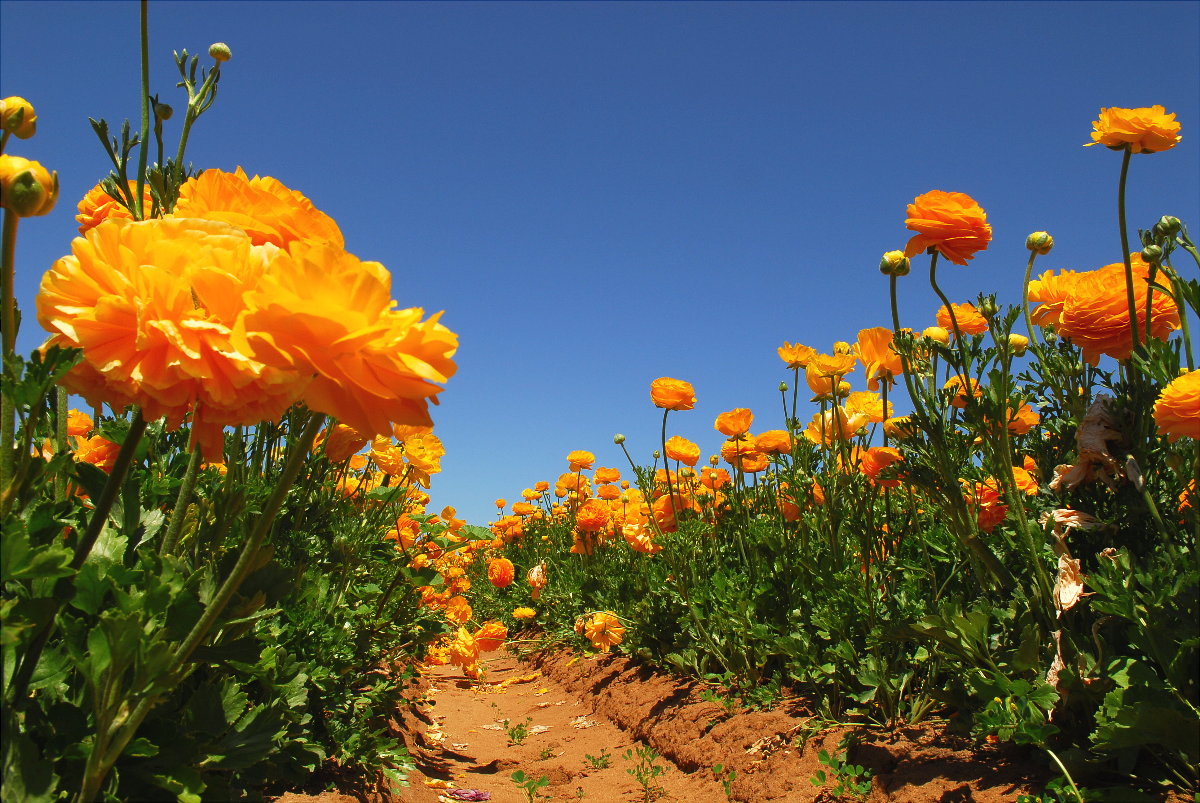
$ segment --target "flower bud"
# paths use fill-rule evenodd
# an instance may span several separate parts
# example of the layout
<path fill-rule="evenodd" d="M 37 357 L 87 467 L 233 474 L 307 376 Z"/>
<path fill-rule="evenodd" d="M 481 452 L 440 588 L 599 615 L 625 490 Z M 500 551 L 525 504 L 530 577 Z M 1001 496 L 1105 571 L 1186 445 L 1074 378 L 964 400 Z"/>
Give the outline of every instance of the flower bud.
<path fill-rule="evenodd" d="M 615 444 L 619 445 L 624 443 L 626 439 L 623 434 L 615 434 L 613 440 Z"/>
<path fill-rule="evenodd" d="M 709 459 L 709 463 L 713 466 L 719 465 L 719 457 L 716 455 L 711 455 Z"/>
<path fill-rule="evenodd" d="M 1154 227 L 1159 230 L 1164 234 L 1168 236 L 1172 236 L 1178 233 L 1182 227 L 1180 220 L 1176 217 L 1172 216 L 1162 216 Z"/>
<path fill-rule="evenodd" d="M 989 322 L 995 317 L 998 312 L 998 306 L 993 295 L 981 298 L 978 308 L 979 313 Z"/>
<path fill-rule="evenodd" d="M 0 155 L 0 208 L 8 209 L 20 217 L 27 217 L 45 215 L 53 209 L 58 196 L 59 188 L 57 173 L 48 171 L 38 162 L 9 155 Z"/>
<path fill-rule="evenodd" d="M 657 460 L 661 457 L 661 453 L 660 450 L 656 449 L 652 451 L 652 457 Z"/>
<path fill-rule="evenodd" d="M 156 103 L 154 107 L 154 113 L 158 120 L 165 121 L 170 120 L 173 115 L 173 109 L 169 104 L 163 103 Z"/>
<path fill-rule="evenodd" d="M 836 341 L 833 346 L 833 353 L 836 355 L 847 355 L 852 353 L 852 347 L 847 341 Z"/>
<path fill-rule="evenodd" d="M 221 63 L 230 60 L 231 56 L 231 50 L 225 43 L 221 42 L 211 44 L 208 51 L 210 57 L 212 57 L 216 62 Z"/>
<path fill-rule="evenodd" d="M 880 263 L 879 268 L 884 275 L 893 276 L 905 276 L 910 272 L 911 264 L 909 258 L 905 256 L 903 251 L 887 251 L 883 256 Z"/>
<path fill-rule="evenodd" d="M 847 398 L 851 391 L 851 386 L 849 382 L 844 380 L 838 382 L 837 395 L 840 398 Z"/>
<path fill-rule="evenodd" d="M 1043 330 L 1043 338 L 1048 345 L 1053 345 L 1057 342 L 1059 338 L 1055 330 L 1051 328 Z"/>
<path fill-rule="evenodd" d="M 32 105 L 26 100 L 20 97 L 13 96 L 0 100 L 0 128 L 5 132 L 9 132 L 20 139 L 27 139 L 35 135 L 37 117 Z"/>
<path fill-rule="evenodd" d="M 779 388 L 780 392 L 786 393 L 789 389 L 789 385 L 785 382 L 780 382 Z"/>
<path fill-rule="evenodd" d="M 950 339 L 949 333 L 945 328 L 938 326 L 932 326 L 925 329 L 922 334 L 925 338 L 939 342 L 943 344 L 948 344 Z"/>
<path fill-rule="evenodd" d="M 1029 343 L 1029 339 L 1025 336 L 1011 332 L 1008 336 L 1008 344 L 1012 351 L 1016 356 L 1020 356 L 1024 354 L 1028 347 Z"/>
<path fill-rule="evenodd" d="M 1159 245 L 1152 244 L 1144 247 L 1141 253 L 1142 259 L 1149 264 L 1160 264 L 1163 256 L 1163 250 Z"/>
<path fill-rule="evenodd" d="M 1038 231 L 1031 234 L 1027 237 L 1026 244 L 1027 249 L 1040 255 L 1046 255 L 1052 250 L 1054 243 L 1052 236 L 1048 232 L 1042 231 Z"/>

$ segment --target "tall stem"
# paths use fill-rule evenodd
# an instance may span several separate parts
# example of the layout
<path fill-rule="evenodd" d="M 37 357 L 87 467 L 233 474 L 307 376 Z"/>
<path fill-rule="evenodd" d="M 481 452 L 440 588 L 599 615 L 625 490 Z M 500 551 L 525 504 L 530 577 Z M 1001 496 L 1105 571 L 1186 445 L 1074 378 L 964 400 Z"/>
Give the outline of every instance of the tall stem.
<path fill-rule="evenodd" d="M 140 10 L 141 72 L 141 130 L 139 144 L 139 160 L 137 178 L 137 188 L 134 200 L 134 213 L 137 220 L 145 220 L 145 212 L 143 200 L 146 181 L 146 170 L 148 158 L 150 129 L 149 60 L 148 27 L 148 0 L 141 0 Z"/>
<path fill-rule="evenodd" d="M 15 263 L 15 246 L 19 216 L 9 209 L 4 209 L 3 230 L 0 254 L 0 325 L 2 329 L 2 350 L 0 370 L 6 365 L 10 356 L 15 352 L 16 316 L 14 285 Z M 0 507 L 6 517 L 13 498 L 14 460 L 15 408 L 9 396 L 3 395 L 0 405 L 0 497 L 4 500 Z"/>
<path fill-rule="evenodd" d="M 1132 269 L 1126 220 L 1126 204 L 1125 200 L 1128 169 L 1132 152 L 1130 144 L 1126 144 L 1123 151 L 1123 157 L 1119 181 L 1118 196 L 1118 216 L 1122 254 L 1126 281 L 1126 291 L 1132 341 L 1132 347 L 1136 348 L 1139 344 L 1139 332 Z"/>

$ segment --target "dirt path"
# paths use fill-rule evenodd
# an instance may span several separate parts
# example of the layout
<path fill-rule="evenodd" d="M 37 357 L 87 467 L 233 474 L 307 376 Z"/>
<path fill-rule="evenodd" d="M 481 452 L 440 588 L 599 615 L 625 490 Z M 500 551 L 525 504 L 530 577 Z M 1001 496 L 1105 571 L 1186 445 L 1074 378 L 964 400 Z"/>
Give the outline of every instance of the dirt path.
<path fill-rule="evenodd" d="M 509 656 L 490 660 L 485 682 L 467 680 L 456 667 L 436 667 L 426 675 L 428 686 L 421 708 L 428 723 L 413 755 L 419 760 L 419 773 L 408 776 L 410 786 L 398 796 L 403 803 L 435 803 L 458 800 L 489 800 L 495 803 L 522 803 L 530 798 L 511 778 L 519 770 L 534 781 L 545 777 L 547 784 L 536 791 L 540 800 L 578 800 L 606 803 L 645 800 L 646 790 L 629 771 L 648 764 L 663 770 L 661 775 L 646 778 L 656 800 L 721 803 L 727 799 L 719 782 L 683 772 L 666 758 L 639 759 L 638 751 L 648 758 L 648 747 L 595 711 L 593 705 L 538 670 Z"/>

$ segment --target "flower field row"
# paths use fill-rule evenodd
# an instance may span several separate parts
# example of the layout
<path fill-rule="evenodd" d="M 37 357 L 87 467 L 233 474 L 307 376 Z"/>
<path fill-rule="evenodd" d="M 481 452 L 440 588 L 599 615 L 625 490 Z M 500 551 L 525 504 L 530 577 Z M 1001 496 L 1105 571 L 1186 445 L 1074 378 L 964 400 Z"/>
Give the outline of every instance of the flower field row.
<path fill-rule="evenodd" d="M 213 102 L 230 49 L 215 44 L 205 67 L 185 51 L 175 59 L 188 104 L 180 118 L 143 83 L 140 133 L 92 121 L 112 171 L 78 203 L 79 236 L 42 277 L 35 316 L 49 339 L 28 358 L 15 353 L 17 232 L 59 201 L 56 174 L 5 149 L 36 134 L 36 110 L 20 97 L 0 101 L 0 206 L 4 207 L 2 463 L 3 783 L 15 800 L 250 799 L 332 770 L 399 785 L 412 762 L 386 724 L 417 664 L 458 664 L 469 677 L 485 677 L 489 652 L 520 643 L 614 650 L 703 679 L 754 706 L 800 695 L 820 718 L 890 727 L 941 717 L 983 742 L 1017 742 L 1062 776 L 1061 799 L 1122 799 L 1134 789 L 1196 789 L 1200 752 L 1196 479 L 1200 469 L 1200 383 L 1189 329 L 1200 313 L 1199 253 L 1182 222 L 1164 215 L 1131 248 L 1121 207 L 1122 260 L 1090 271 L 1033 272 L 1054 241 L 1045 231 L 1029 235 L 1024 297 L 1008 308 L 989 296 L 954 302 L 937 285 L 938 262 L 981 259 L 993 237 L 983 207 L 964 193 L 929 191 L 907 207 L 911 241 L 882 258 L 893 319 L 831 346 L 782 345 L 779 412 L 730 409 L 715 418 L 716 454 L 670 430 L 697 402 L 690 382 L 663 376 L 649 388 L 663 428 L 650 465 L 598 466 L 591 451 L 571 451 L 557 479 L 532 482 L 485 527 L 465 523 L 450 506 L 432 514 L 427 491 L 445 453 L 428 407 L 455 372 L 456 334 L 419 308 L 398 308 L 386 267 L 351 254 L 337 224 L 300 193 L 273 178 L 188 167 L 184 154 L 193 127 Z M 1091 139 L 1121 154 L 1121 193 L 1132 156 L 1169 150 L 1181 140 L 1175 116 L 1157 108 L 1102 110 Z M 922 333 L 900 327 L 895 296 L 916 262 L 928 262 L 930 288 L 941 304 Z M 164 156 L 164 123 L 180 129 L 173 157 Z"/>

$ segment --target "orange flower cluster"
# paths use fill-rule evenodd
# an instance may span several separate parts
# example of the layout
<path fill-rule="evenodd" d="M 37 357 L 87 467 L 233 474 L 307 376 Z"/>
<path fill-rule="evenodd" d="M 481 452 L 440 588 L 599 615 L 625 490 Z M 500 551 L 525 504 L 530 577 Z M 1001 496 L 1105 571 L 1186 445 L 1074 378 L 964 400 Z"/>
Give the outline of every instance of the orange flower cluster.
<path fill-rule="evenodd" d="M 336 225 L 302 196 L 270 178 L 248 178 L 240 170 L 234 175 L 211 170 L 185 184 L 173 218 L 136 222 L 122 218 L 115 205 L 89 218 L 101 217 L 44 276 L 37 300 L 38 320 L 51 334 L 48 344 L 82 348 L 83 360 L 63 382 L 93 404 L 140 405 L 148 419 L 165 417 L 172 428 L 191 415 L 194 436 L 210 460 L 221 456 L 223 427 L 276 419 L 298 399 L 368 436 L 390 433 L 393 423 L 431 426 L 427 405 L 453 373 L 457 336 L 419 309 L 395 309 L 387 269 L 344 252 Z"/>
<path fill-rule="evenodd" d="M 1105 355 L 1118 360 L 1127 360 L 1133 350 L 1124 263 L 1114 263 L 1095 270 L 1082 272 L 1064 271 L 1057 275 L 1049 270 L 1029 285 L 1027 301 L 1038 305 L 1031 313 L 1032 321 L 1041 326 L 1053 325 L 1059 333 L 1081 348 L 1085 360 L 1094 365 L 1098 364 L 1100 356 Z M 1147 331 L 1155 338 L 1163 340 L 1180 327 L 1179 309 L 1166 293 L 1155 292 L 1150 296 L 1149 277 L 1150 267 L 1137 252 L 1130 256 L 1134 283 L 1134 297 L 1139 333 L 1143 336 Z M 1147 328 L 1146 313 L 1148 300 L 1150 304 L 1150 320 Z"/>

